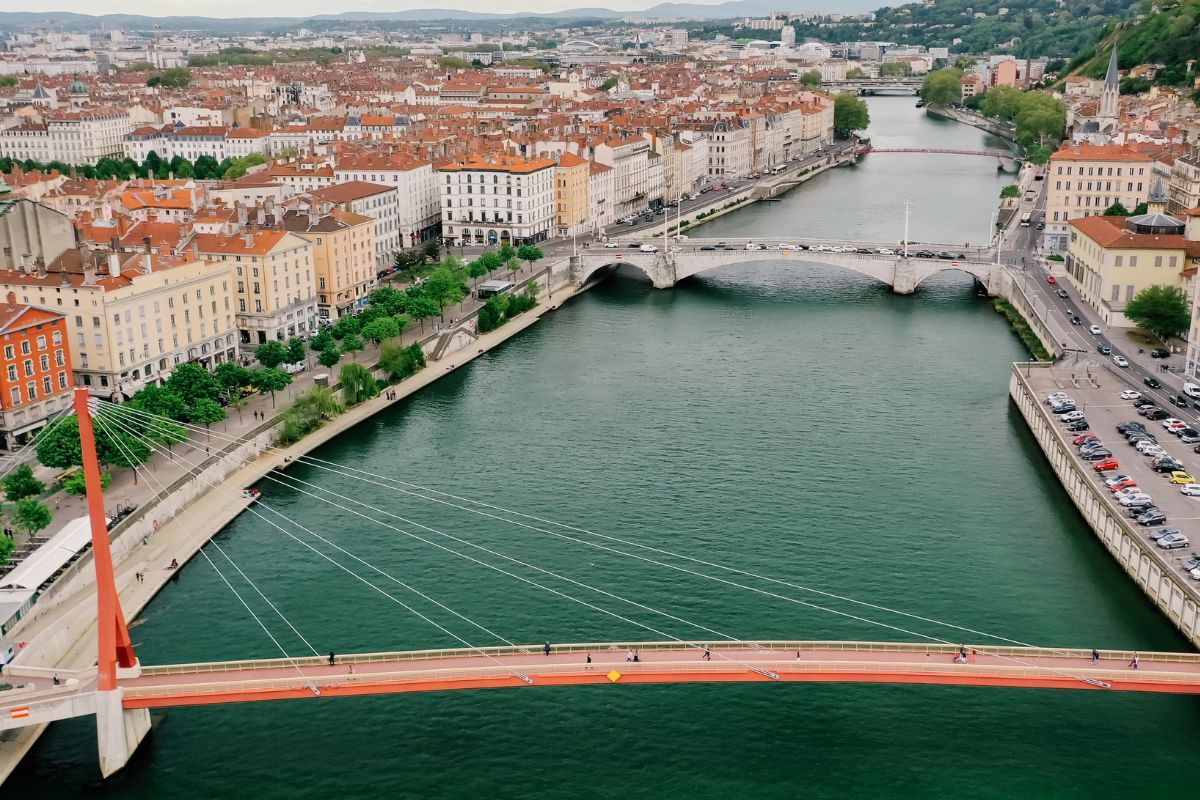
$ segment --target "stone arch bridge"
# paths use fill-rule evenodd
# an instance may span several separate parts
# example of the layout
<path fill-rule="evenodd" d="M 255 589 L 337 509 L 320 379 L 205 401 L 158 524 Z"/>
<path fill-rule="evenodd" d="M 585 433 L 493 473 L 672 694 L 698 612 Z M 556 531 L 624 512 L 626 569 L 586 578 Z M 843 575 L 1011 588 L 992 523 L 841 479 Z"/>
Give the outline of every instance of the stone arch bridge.
<path fill-rule="evenodd" d="M 692 238 L 669 244 L 665 250 L 662 240 L 639 239 L 622 242 L 616 247 L 592 247 L 571 258 L 571 281 L 581 284 L 591 280 L 600 270 L 626 264 L 644 273 L 656 288 L 671 288 L 684 279 L 730 264 L 754 262 L 771 262 L 783 265 L 789 261 L 830 265 L 864 275 L 886 284 L 899 294 L 911 294 L 925 280 L 936 273 L 954 271 L 968 274 L 991 296 L 998 295 L 1003 267 L 996 262 L 994 249 L 935 243 L 911 243 L 907 257 L 897 245 L 877 242 L 849 242 L 807 239 L 776 239 L 768 240 Z M 642 251 L 641 245 L 654 246 L 655 252 Z M 933 253 L 932 257 L 917 253 Z"/>

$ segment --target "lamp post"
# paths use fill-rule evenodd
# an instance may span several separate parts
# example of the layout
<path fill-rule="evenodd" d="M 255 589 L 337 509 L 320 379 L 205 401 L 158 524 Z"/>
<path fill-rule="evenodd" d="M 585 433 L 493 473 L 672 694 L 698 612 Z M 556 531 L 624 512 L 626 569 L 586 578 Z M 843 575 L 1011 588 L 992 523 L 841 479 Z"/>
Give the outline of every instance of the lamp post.
<path fill-rule="evenodd" d="M 907 260 L 909 256 L 909 223 L 911 207 L 910 201 L 906 200 L 905 203 L 905 215 L 904 238 L 903 246 L 904 256 Z"/>

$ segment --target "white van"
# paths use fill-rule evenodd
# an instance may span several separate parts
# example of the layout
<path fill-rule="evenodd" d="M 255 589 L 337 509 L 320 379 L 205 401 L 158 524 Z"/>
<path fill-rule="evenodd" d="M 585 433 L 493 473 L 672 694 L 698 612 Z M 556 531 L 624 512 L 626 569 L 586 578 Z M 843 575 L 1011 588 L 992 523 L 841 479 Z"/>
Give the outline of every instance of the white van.
<path fill-rule="evenodd" d="M 1185 382 L 1183 388 L 1184 392 L 1191 397 L 1195 399 L 1200 399 L 1200 385 L 1194 384 L 1196 383 Z"/>

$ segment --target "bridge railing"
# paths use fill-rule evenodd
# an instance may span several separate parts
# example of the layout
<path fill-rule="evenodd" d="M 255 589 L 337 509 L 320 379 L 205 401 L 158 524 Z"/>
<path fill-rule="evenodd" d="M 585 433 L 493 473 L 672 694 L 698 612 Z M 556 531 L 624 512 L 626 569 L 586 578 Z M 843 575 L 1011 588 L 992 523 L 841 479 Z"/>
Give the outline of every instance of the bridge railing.
<path fill-rule="evenodd" d="M 757 650 L 862 652 L 952 655 L 959 651 L 956 645 L 903 643 L 803 640 L 781 641 L 766 640 L 757 642 L 738 641 L 646 642 L 606 642 L 554 644 L 550 647 L 554 653 L 593 653 L 607 651 L 622 653 L 631 649 L 646 651 L 710 649 L 714 652 Z M 337 655 L 338 664 L 361 664 L 486 656 L 541 655 L 542 645 L 453 648 Z M 283 668 L 295 666 L 305 667 L 328 666 L 327 657 L 310 657 L 292 659 L 278 658 L 150 666 L 142 666 L 142 676 L 173 675 Z M 1063 648 L 1048 648 L 967 644 L 967 648 L 977 650 L 980 654 L 1021 658 L 1090 658 L 1091 650 Z M 1143 663 L 1183 663 L 1200 664 L 1200 653 L 1139 653 Z M 1104 659 L 1132 659 L 1133 651 L 1100 650 Z"/>
<path fill-rule="evenodd" d="M 434 669 L 398 670 L 332 675 L 295 676 L 124 687 L 126 699 L 202 697 L 216 695 L 241 695 L 262 693 L 388 684 L 444 684 L 512 678 L 513 686 L 526 683 L 518 675 L 527 673 L 536 685 L 538 677 L 606 675 L 612 670 L 620 673 L 616 680 L 632 675 L 675 677 L 700 674 L 745 675 L 749 680 L 765 671 L 778 674 L 819 673 L 869 677 L 884 675 L 1011 680 L 1048 681 L 1066 686 L 1087 681 L 1180 684 L 1200 685 L 1200 673 L 1148 669 L 1146 663 L 1137 673 L 1127 669 L 953 663 L 948 660 L 931 661 L 819 660 L 775 659 L 745 662 L 722 658 L 715 650 L 713 660 L 683 660 L 600 663 L 543 663 L 533 657 L 528 664 L 494 665 Z"/>

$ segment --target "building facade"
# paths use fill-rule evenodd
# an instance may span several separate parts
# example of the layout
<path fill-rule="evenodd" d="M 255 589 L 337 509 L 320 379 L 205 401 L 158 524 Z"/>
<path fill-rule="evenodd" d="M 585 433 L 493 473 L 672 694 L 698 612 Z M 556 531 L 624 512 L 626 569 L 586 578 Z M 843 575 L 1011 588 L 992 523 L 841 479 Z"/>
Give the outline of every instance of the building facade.
<path fill-rule="evenodd" d="M 16 294 L 9 292 L 6 302 L 0 304 L 0 448 L 14 450 L 25 444 L 43 428 L 51 416 L 70 406 L 73 381 L 71 372 L 66 318 L 63 314 L 35 306 L 17 303 Z"/>
<path fill-rule="evenodd" d="M 1047 198 L 1044 243 L 1046 250 L 1063 251 L 1067 249 L 1070 220 L 1101 215 L 1113 204 L 1119 202 L 1131 211 L 1149 197 L 1154 163 L 1151 158 L 1137 151 L 1121 146 L 1077 144 L 1063 147 L 1051 156 L 1047 176 Z"/>
<path fill-rule="evenodd" d="M 474 157 L 441 165 L 437 169 L 439 187 L 442 200 L 442 228 L 446 239 L 464 244 L 498 244 L 508 242 L 513 244 L 542 241 L 552 234 L 555 218 L 555 161 L 550 159 L 500 156 L 493 159 Z"/>

